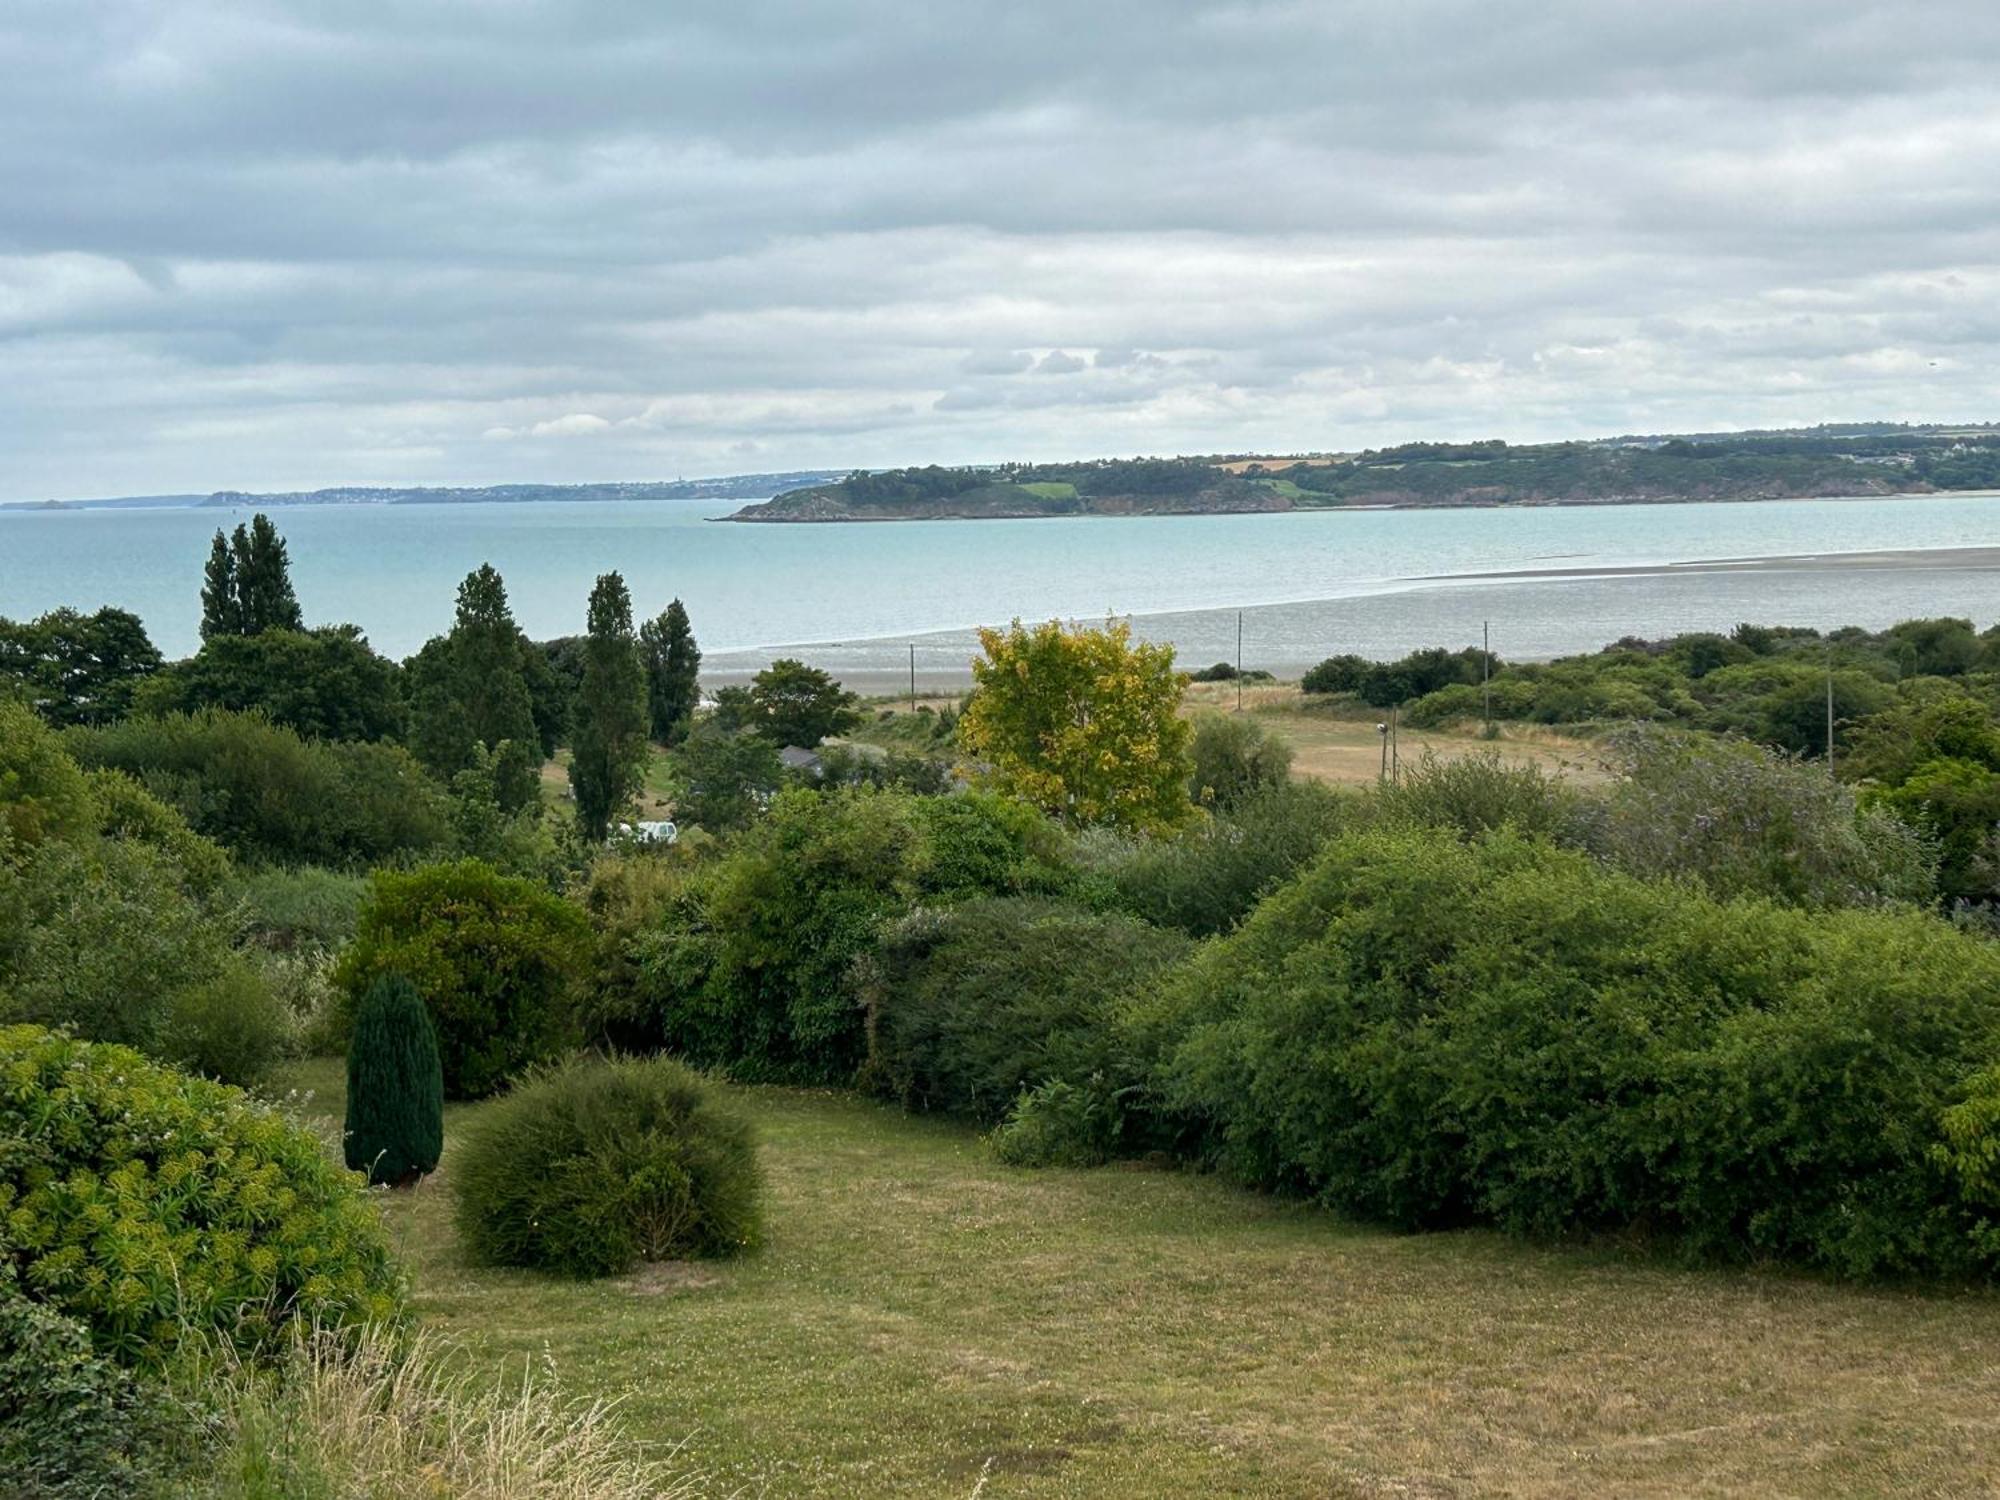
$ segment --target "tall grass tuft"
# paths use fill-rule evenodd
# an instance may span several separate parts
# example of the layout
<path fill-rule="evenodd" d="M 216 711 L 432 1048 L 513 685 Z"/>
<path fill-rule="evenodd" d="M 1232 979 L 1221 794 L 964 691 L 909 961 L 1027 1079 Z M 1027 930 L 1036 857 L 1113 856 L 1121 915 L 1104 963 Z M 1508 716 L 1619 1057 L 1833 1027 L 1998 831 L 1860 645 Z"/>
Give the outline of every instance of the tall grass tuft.
<path fill-rule="evenodd" d="M 465 1358 L 424 1335 L 402 1340 L 387 1332 L 341 1336 L 301 1333 L 275 1375 L 239 1369 L 222 1372 L 208 1393 L 221 1434 L 200 1500 L 406 1500 L 406 1496 L 456 1500 L 689 1500 L 705 1492 L 702 1477 L 681 1467 L 678 1447 L 651 1456 L 640 1451 L 615 1423 L 615 1402 L 564 1398 L 550 1373 L 525 1368 L 518 1379 L 490 1385 Z"/>

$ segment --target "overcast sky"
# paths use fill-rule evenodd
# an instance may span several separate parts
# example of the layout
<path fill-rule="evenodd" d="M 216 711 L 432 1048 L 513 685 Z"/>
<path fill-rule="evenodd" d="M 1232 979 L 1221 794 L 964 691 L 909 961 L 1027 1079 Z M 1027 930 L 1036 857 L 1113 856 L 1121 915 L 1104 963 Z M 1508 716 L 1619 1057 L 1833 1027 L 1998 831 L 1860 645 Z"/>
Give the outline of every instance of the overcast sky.
<path fill-rule="evenodd" d="M 2000 418 L 2000 4 L 1941 0 L 1380 0 L 1283 4 L 616 0 L 0 0 L 0 499 L 376 483 L 653 478 L 785 468 L 1148 453 L 1349 448 L 1422 437 L 1520 438 L 1874 419 Z"/>

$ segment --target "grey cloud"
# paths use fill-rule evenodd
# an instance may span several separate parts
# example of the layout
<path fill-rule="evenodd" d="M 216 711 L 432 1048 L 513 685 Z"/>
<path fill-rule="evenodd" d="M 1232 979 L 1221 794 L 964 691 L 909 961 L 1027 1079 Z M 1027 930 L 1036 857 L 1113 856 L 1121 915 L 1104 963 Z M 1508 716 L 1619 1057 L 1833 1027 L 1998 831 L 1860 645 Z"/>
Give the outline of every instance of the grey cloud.
<path fill-rule="evenodd" d="M 1983 0 L 1701 0 L 1650 8 L 1577 0 L 1383 0 L 1349 5 L 1164 0 L 915 9 L 889 0 L 658 5 L 641 0 L 511 0 L 503 7 L 363 7 L 327 0 L 16 0 L 0 33 L 0 497 L 399 480 L 562 479 L 778 466 L 1354 444 L 1464 434 L 1518 436 L 1897 415 L 1993 416 L 2000 385 L 2000 214 L 1990 164 L 2000 152 L 2000 11 Z"/>

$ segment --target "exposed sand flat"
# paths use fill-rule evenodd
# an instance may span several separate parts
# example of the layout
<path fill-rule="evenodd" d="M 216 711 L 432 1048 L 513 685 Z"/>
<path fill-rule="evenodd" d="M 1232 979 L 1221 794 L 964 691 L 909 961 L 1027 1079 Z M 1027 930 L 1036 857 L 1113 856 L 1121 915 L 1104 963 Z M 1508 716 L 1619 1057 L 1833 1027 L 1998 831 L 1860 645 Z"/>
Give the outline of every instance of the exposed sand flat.
<path fill-rule="evenodd" d="M 1921 569 L 2000 570 L 2000 546 L 1975 547 L 1885 550 L 1710 559 L 1657 564 L 1512 570 L 1428 575 L 1418 575 L 1409 581 L 1492 580 L 1581 577 L 1662 576 L 1681 573 L 1762 570 L 1770 571 L 1913 570 Z"/>

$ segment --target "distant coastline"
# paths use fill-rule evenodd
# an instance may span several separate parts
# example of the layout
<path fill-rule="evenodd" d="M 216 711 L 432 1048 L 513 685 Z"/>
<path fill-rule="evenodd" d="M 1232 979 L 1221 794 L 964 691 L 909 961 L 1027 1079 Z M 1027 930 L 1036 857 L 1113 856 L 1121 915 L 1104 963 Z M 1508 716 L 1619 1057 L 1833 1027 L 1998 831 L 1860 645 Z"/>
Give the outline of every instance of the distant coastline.
<path fill-rule="evenodd" d="M 557 484 L 507 484 L 486 486 L 332 487 L 308 491 L 264 492 L 224 490 L 207 493 L 62 500 L 31 500 L 0 502 L 0 511 L 72 511 L 127 509 L 275 509 L 305 506 L 612 502 L 625 501 L 761 499 L 786 489 L 827 483 L 841 478 L 847 470 L 808 470 L 725 476 L 692 480 Z"/>

